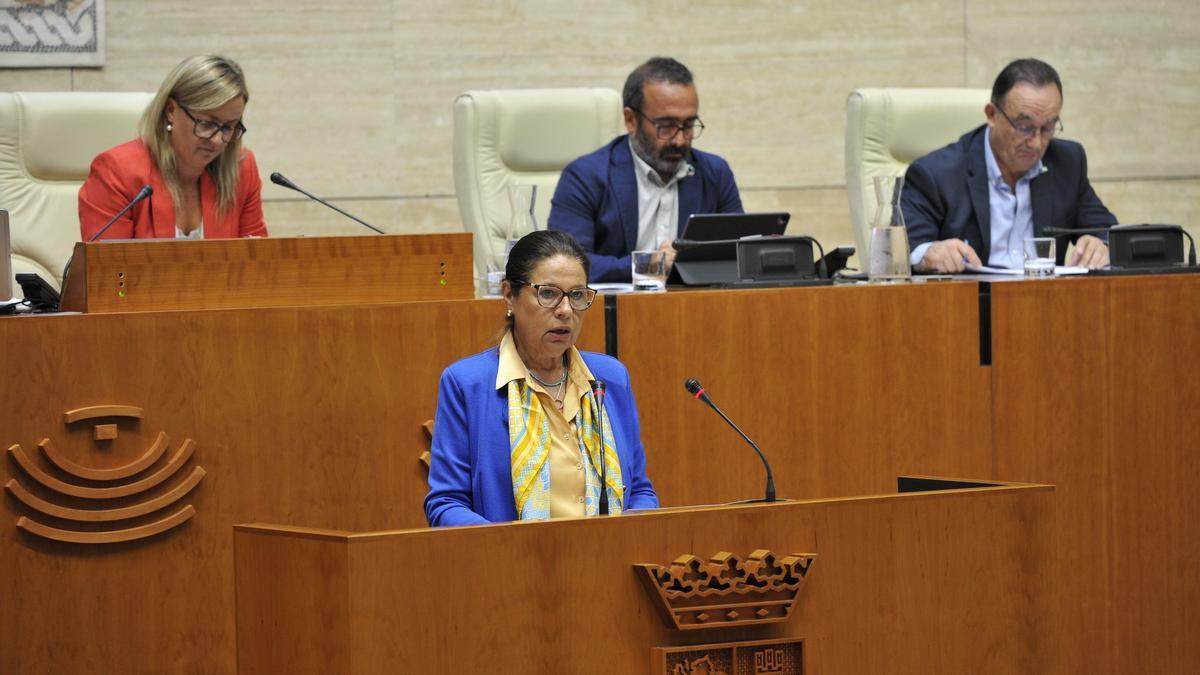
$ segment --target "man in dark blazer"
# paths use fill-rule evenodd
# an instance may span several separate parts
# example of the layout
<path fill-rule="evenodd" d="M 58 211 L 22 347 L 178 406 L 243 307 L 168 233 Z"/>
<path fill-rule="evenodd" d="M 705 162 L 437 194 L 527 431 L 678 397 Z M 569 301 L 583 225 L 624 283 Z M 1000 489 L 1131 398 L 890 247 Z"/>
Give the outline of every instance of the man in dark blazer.
<path fill-rule="evenodd" d="M 667 252 L 668 269 L 673 265 L 675 253 L 672 243 L 690 215 L 705 213 L 739 213 L 743 211 L 733 172 L 721 157 L 693 149 L 692 142 L 705 128 L 698 115 L 698 94 L 690 71 L 675 59 L 654 57 L 634 70 L 627 79 L 623 90 L 624 120 L 629 135 L 621 135 L 600 149 L 574 160 L 562 173 L 553 198 L 547 226 L 573 234 L 588 254 L 591 264 L 590 282 L 628 282 L 631 278 L 630 253 L 635 250 L 661 249 Z"/>
<path fill-rule="evenodd" d="M 995 80 L 990 101 L 985 107 L 986 124 L 962 136 L 957 142 L 916 160 L 908 169 L 901 201 L 915 271 L 951 273 L 962 272 L 967 264 L 1020 268 L 1023 261 L 1022 240 L 1047 235 L 1046 228 L 1086 229 L 1107 227 L 1118 223 L 1093 190 L 1088 179 L 1086 155 L 1081 144 L 1054 137 L 1061 131 L 1062 84 L 1053 67 L 1035 59 L 1020 59 L 1009 64 Z M 1109 263 L 1106 235 L 1077 234 L 1069 239 L 1076 244 L 1070 262 L 1065 261 L 1067 239 L 1058 240 L 1057 263 L 1099 268 Z"/>

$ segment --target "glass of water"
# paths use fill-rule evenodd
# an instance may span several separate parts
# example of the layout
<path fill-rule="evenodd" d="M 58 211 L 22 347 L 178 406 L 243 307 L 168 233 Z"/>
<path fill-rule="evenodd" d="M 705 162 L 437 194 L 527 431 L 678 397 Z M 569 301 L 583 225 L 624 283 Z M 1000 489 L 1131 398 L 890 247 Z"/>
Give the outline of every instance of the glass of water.
<path fill-rule="evenodd" d="M 1053 276 L 1055 271 L 1056 257 L 1055 238 L 1039 237 L 1037 238 L 1027 238 L 1023 240 L 1024 266 L 1024 276 L 1029 277 L 1046 277 Z"/>
<path fill-rule="evenodd" d="M 634 251 L 631 256 L 633 288 L 637 291 L 664 291 L 667 274 L 666 269 L 666 252 L 662 250 L 645 250 L 643 251 Z"/>

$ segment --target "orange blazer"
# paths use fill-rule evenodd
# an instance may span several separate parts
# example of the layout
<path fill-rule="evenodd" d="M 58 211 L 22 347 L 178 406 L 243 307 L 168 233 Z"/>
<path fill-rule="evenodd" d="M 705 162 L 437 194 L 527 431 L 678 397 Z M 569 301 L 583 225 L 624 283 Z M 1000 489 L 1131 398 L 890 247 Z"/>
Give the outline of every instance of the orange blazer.
<path fill-rule="evenodd" d="M 145 144 L 139 139 L 117 146 L 98 155 L 92 162 L 88 177 L 80 188 L 78 203 L 82 241 L 87 241 L 133 198 L 144 185 L 151 185 L 153 194 L 135 206 L 103 234 L 102 239 L 156 238 L 176 238 L 175 204 Z M 253 154 L 244 149 L 239 169 L 239 179 L 234 200 L 222 218 L 217 217 L 217 188 L 207 171 L 200 177 L 200 195 L 205 239 L 267 236 L 261 205 L 261 181 Z"/>

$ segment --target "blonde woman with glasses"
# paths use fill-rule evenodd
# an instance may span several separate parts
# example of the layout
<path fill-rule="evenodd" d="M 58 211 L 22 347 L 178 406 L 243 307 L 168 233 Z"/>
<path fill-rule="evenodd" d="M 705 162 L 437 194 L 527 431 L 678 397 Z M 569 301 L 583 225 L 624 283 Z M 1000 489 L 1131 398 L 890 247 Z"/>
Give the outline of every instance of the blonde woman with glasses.
<path fill-rule="evenodd" d="M 145 111 L 140 124 L 140 137 L 97 155 L 79 194 L 81 238 L 88 241 L 147 185 L 153 189 L 149 198 L 143 199 L 103 234 L 104 239 L 155 238 L 207 239 L 267 236 L 261 205 L 261 183 L 254 155 L 241 144 L 247 129 L 242 120 L 249 96 L 242 70 L 234 61 L 218 55 L 189 57 L 172 70 Z"/>

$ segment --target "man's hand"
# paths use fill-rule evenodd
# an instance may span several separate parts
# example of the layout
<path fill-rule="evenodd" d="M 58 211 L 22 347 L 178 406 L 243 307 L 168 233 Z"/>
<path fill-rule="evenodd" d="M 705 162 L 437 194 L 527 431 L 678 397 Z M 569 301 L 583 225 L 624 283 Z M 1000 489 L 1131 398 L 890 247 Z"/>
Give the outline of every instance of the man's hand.
<path fill-rule="evenodd" d="M 1091 235 L 1081 235 L 1075 243 L 1073 252 L 1068 262 L 1068 266 L 1081 266 L 1091 269 L 1098 269 L 1109 264 L 1110 259 L 1108 246 L 1100 239 Z"/>
<path fill-rule="evenodd" d="M 977 254 L 969 244 L 959 239 L 951 239 L 934 242 L 926 251 L 921 261 L 916 267 L 917 272 L 933 272 L 947 274 L 962 273 L 967 265 L 983 266 Z"/>
<path fill-rule="evenodd" d="M 665 269 L 668 274 L 671 272 L 676 255 L 676 251 L 671 240 L 667 240 L 660 245 L 659 250 L 665 251 Z"/>

